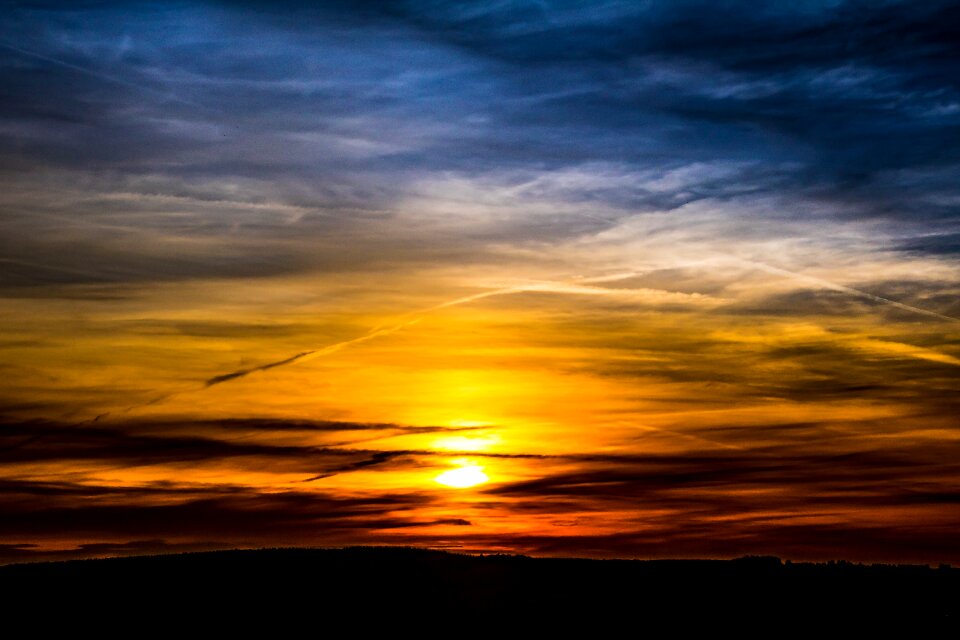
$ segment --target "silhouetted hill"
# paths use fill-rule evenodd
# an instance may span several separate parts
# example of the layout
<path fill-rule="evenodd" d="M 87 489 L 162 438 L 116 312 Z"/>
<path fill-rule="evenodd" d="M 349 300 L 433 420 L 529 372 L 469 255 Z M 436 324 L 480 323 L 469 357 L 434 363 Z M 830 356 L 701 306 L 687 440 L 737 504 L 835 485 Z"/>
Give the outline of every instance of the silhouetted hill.
<path fill-rule="evenodd" d="M 214 552 L 11 565 L 0 567 L 0 586 L 8 613 L 39 604 L 52 613 L 68 609 L 94 615 L 148 615 L 154 623 L 196 619 L 205 625 L 281 624 L 423 624 L 439 620 L 477 621 L 482 624 L 508 620 L 545 621 L 552 626 L 569 622 L 629 622 L 671 619 L 683 623 L 745 619 L 752 620 L 806 621 L 837 618 L 855 622 L 913 621 L 925 622 L 955 618 L 960 604 L 960 570 L 919 566 L 783 563 L 776 558 L 756 557 L 727 561 L 545 559 L 503 555 L 469 556 L 420 549 L 359 547 L 342 549 L 278 549 Z"/>

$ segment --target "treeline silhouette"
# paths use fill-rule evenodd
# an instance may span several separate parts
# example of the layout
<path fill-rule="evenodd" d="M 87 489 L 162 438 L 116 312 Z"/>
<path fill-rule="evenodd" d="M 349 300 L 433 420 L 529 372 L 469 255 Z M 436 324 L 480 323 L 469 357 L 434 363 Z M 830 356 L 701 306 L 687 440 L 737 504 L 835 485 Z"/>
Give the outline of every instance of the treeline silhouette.
<path fill-rule="evenodd" d="M 869 565 L 846 563 L 785 563 L 774 557 L 752 557 L 723 561 L 675 560 L 602 560 L 528 557 L 511 555 L 464 555 L 423 549 L 388 547 L 354 547 L 341 549 L 263 549 L 18 564 L 0 567 L 0 588 L 7 617 L 40 606 L 49 612 L 73 611 L 74 619 L 99 615 L 139 616 L 152 624 L 182 620 L 195 624 L 241 627 L 249 623 L 381 625 L 387 622 L 401 626 L 444 620 L 474 621 L 479 624 L 501 621 L 543 622 L 550 626 L 593 621 L 620 624 L 669 619 L 683 622 L 773 619 L 803 621 L 835 619 L 864 622 L 954 620 L 960 606 L 960 570 L 945 566 Z M 45 617 L 36 615 L 34 622 L 42 627 Z"/>

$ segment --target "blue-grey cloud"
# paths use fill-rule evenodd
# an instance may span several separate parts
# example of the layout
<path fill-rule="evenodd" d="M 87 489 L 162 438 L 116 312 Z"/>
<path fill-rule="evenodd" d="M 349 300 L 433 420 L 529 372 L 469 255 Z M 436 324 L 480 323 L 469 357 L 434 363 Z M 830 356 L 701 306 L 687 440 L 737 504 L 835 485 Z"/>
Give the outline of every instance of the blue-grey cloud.
<path fill-rule="evenodd" d="M 328 249 L 306 256 L 290 238 L 322 239 L 397 213 L 399 202 L 421 196 L 424 177 L 458 176 L 498 187 L 529 185 L 521 202 L 563 201 L 584 211 L 607 207 L 616 212 L 601 227 L 638 212 L 668 212 L 697 201 L 765 203 L 765 216 L 885 219 L 904 224 L 929 247 L 957 232 L 956 185 L 960 109 L 954 3 L 830 2 L 797 5 L 689 2 L 608 2 L 591 6 L 561 2 L 433 3 L 355 3 L 139 4 L 17 4 L 8 10 L 0 36 L 0 181 L 19 187 L 3 196 L 4 286 L 203 277 L 247 277 L 316 268 L 355 268 L 369 258 L 409 260 L 434 246 L 438 259 L 449 259 L 427 239 L 409 249 L 357 245 L 358 254 Z M 566 237 L 597 230 L 596 219 L 560 216 L 546 229 L 515 220 L 458 243 L 478 247 L 491 238 Z M 597 162 L 615 170 L 604 184 L 549 179 L 572 169 L 597 174 Z M 186 247 L 146 242 L 148 232 L 209 238 L 211 245 Z M 649 184 L 669 172 L 687 168 L 689 178 Z M 60 190 L 60 200 L 41 197 L 53 188 Z"/>

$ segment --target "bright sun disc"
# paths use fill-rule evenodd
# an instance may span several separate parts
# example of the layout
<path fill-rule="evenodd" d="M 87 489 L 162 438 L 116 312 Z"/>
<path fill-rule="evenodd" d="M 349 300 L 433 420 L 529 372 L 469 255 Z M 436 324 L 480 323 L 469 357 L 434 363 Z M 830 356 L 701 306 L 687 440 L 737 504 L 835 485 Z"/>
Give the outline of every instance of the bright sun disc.
<path fill-rule="evenodd" d="M 482 467 L 474 465 L 468 465 L 453 469 L 442 473 L 435 478 L 435 481 L 446 486 L 457 488 L 466 488 L 481 484 L 488 481 L 489 477 L 483 472 Z"/>

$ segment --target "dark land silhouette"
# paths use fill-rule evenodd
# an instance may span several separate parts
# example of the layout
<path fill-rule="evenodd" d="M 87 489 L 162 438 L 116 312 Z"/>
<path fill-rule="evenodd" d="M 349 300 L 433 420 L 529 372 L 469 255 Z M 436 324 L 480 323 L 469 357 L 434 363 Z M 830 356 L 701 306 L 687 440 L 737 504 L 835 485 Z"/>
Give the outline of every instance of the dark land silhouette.
<path fill-rule="evenodd" d="M 331 623 L 412 625 L 438 620 L 469 620 L 487 624 L 508 621 L 544 622 L 552 626 L 575 622 L 626 623 L 669 619 L 685 624 L 744 619 L 805 622 L 830 619 L 874 625 L 889 621 L 926 623 L 955 620 L 960 608 L 960 570 L 948 567 L 783 562 L 775 557 L 749 557 L 733 560 L 605 560 L 530 557 L 510 555 L 463 555 L 432 550 L 389 547 L 354 547 L 341 549 L 261 549 L 16 564 L 0 567 L 0 586 L 9 614 L 41 606 L 48 612 L 72 610 L 79 620 L 120 611 L 125 616 L 142 614 L 161 624 L 183 619 L 194 625 L 301 624 Z"/>

